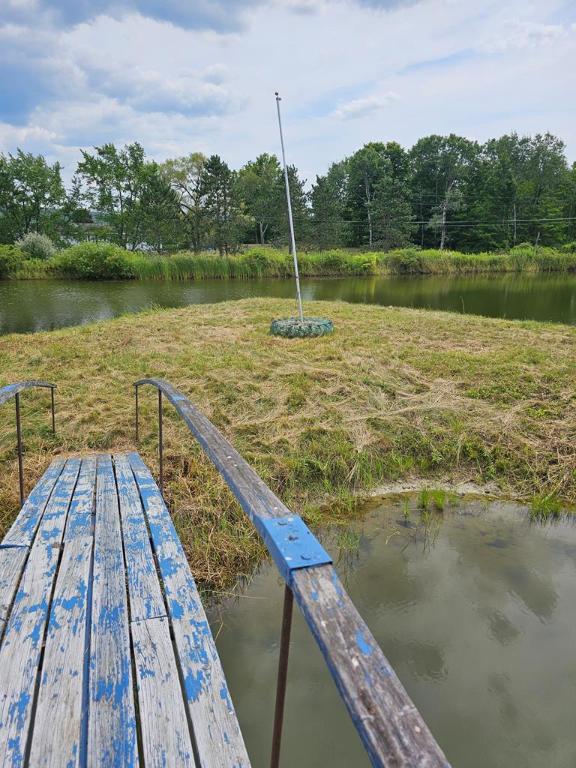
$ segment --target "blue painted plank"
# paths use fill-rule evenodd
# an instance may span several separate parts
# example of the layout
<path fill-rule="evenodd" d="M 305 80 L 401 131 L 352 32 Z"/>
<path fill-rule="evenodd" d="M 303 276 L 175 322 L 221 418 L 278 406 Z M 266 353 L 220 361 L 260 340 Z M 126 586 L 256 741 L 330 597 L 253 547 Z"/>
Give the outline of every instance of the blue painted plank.
<path fill-rule="evenodd" d="M 47 503 L 51 493 L 64 467 L 65 459 L 59 458 L 53 461 L 36 485 L 25 502 L 18 516 L 4 538 L 0 547 L 15 546 L 23 546 L 30 547 Z"/>
<path fill-rule="evenodd" d="M 70 507 L 64 540 L 67 543 L 77 538 L 93 538 L 95 488 L 96 484 L 96 457 L 92 456 L 82 457 L 82 464 L 77 484 Z"/>
<path fill-rule="evenodd" d="M 136 721 L 131 662 L 128 607 L 125 579 L 125 571 L 118 501 L 111 456 L 99 456 L 97 468 L 95 533 L 89 681 L 89 712 L 87 758 L 87 766 L 131 768 L 139 764 L 136 729 Z"/>
<path fill-rule="evenodd" d="M 0 765 L 18 768 L 23 765 L 26 745 L 31 724 L 32 707 L 35 686 L 38 674 L 45 629 L 48 618 L 50 598 L 59 560 L 59 552 L 70 502 L 79 471 L 80 463 L 78 459 L 69 459 L 66 463 L 43 514 L 8 620 L 0 653 Z"/>
<path fill-rule="evenodd" d="M 128 458 L 125 454 L 115 454 L 114 462 L 119 501 L 129 594 L 131 621 L 138 621 L 166 616 L 166 610 L 152 550 L 139 492 Z"/>
<path fill-rule="evenodd" d="M 10 547 L 8 548 L 0 548 L 0 621 L 5 621 L 8 615 L 10 607 L 14 598 L 20 578 L 29 554 L 28 547 Z"/>
<path fill-rule="evenodd" d="M 164 768 L 168 766 L 195 768 L 196 764 L 184 700 L 167 617 L 131 622 L 133 642 L 143 754 L 143 762 L 147 768 Z"/>
<path fill-rule="evenodd" d="M 192 723 L 201 768 L 247 768 L 250 764 L 214 640 L 193 578 L 183 548 L 160 493 L 149 471 L 138 454 L 131 453 L 130 461 L 141 495 L 163 583 L 178 658 L 183 677 L 186 702 Z"/>
<path fill-rule="evenodd" d="M 91 537 L 83 538 L 77 537 L 65 543 L 51 607 L 42 667 L 29 764 L 36 767 L 51 768 L 76 768 L 81 765 L 82 752 L 81 747 L 83 719 L 83 696 L 88 669 L 87 660 L 87 626 L 89 611 L 92 541 Z"/>

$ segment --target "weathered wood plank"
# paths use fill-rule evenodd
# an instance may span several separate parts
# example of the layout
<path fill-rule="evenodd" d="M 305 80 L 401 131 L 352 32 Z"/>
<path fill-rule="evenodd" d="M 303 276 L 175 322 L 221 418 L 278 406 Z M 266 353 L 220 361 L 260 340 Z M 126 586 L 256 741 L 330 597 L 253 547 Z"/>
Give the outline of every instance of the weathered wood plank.
<path fill-rule="evenodd" d="M 92 538 L 76 538 L 65 543 L 51 608 L 31 748 L 30 765 L 73 768 L 80 765 L 83 712 L 83 695 L 85 679 L 87 675 L 87 626 L 91 563 Z"/>
<path fill-rule="evenodd" d="M 95 534 L 89 682 L 89 709 L 87 763 L 88 767 L 117 766 L 128 768 L 139 765 L 128 622 L 128 608 L 125 581 L 125 571 L 118 502 L 111 456 L 99 456 L 97 470 Z"/>
<path fill-rule="evenodd" d="M 0 620 L 6 620 L 11 605 L 14 598 L 23 569 L 29 555 L 29 551 L 27 547 L 13 547 L 9 548 L 0 548 Z"/>
<path fill-rule="evenodd" d="M 247 768 L 250 764 L 212 634 L 181 544 L 160 493 L 148 469 L 137 454 L 132 453 L 129 459 L 138 484 L 163 582 L 178 658 L 184 681 L 186 701 L 193 726 L 200 768 Z"/>
<path fill-rule="evenodd" d="M 147 767 L 162 768 L 166 766 L 195 766 L 194 754 L 172 641 L 170 635 L 168 618 L 164 617 L 131 623 L 139 706 L 139 713 L 143 747 L 143 762 Z"/>
<path fill-rule="evenodd" d="M 78 474 L 80 463 L 78 459 L 70 459 L 66 463 L 45 509 L 9 616 L 0 654 L 0 766 L 22 766 L 30 727 L 35 686 L 39 669 L 42 646 L 49 609 L 50 598 L 59 560 L 59 555 L 68 509 Z"/>
<path fill-rule="evenodd" d="M 30 547 L 47 503 L 65 464 L 65 459 L 59 458 L 53 461 L 29 495 L 16 519 L 4 538 L 0 547 L 9 546 L 23 546 Z"/>
<path fill-rule="evenodd" d="M 333 678 L 362 739 L 374 766 L 400 766 L 424 768 L 450 768 L 447 760 L 403 686 L 341 584 L 332 565 L 299 570 L 292 572 L 292 591 L 324 656 Z"/>
<path fill-rule="evenodd" d="M 70 507 L 64 539 L 66 543 L 77 538 L 93 538 L 95 488 L 96 484 L 96 456 L 82 457 L 82 463 L 75 491 Z"/>
<path fill-rule="evenodd" d="M 114 458 L 121 516 L 130 604 L 131 620 L 136 621 L 166 616 L 166 610 L 150 542 L 146 521 L 142 507 L 139 490 L 132 471 L 128 457 L 124 454 L 117 454 Z"/>

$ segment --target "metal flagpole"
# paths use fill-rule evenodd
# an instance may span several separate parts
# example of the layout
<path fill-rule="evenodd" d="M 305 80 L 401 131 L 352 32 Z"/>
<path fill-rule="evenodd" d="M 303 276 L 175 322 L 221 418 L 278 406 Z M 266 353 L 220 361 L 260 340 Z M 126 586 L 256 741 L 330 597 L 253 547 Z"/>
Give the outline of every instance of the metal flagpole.
<path fill-rule="evenodd" d="M 282 154 L 285 181 L 287 204 L 290 233 L 292 254 L 293 254 L 298 305 L 300 321 L 303 321 L 303 312 L 298 263 L 292 211 L 288 171 L 286 160 L 281 118 L 280 105 L 281 98 L 276 91 L 276 99 Z"/>

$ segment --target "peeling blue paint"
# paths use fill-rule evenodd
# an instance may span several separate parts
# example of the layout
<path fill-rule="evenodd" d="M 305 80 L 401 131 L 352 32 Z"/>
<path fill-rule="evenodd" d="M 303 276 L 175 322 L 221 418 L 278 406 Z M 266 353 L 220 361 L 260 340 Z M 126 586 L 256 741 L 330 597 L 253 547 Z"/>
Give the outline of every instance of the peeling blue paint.
<path fill-rule="evenodd" d="M 368 657 L 372 655 L 374 648 L 369 642 L 367 642 L 362 631 L 358 630 L 356 633 L 356 643 L 359 649 L 363 655 Z"/>
<path fill-rule="evenodd" d="M 189 670 L 184 680 L 186 694 L 189 701 L 197 702 L 203 690 L 204 680 L 204 675 L 202 670 L 200 670 L 195 674 Z"/>

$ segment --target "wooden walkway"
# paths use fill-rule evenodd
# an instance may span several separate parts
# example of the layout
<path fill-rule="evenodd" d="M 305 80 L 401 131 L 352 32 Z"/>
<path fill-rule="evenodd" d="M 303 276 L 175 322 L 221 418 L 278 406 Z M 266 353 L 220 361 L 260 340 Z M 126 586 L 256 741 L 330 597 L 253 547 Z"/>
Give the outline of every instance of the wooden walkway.
<path fill-rule="evenodd" d="M 199 768 L 249 768 L 249 761 L 209 626 L 182 547 L 157 486 L 137 453 L 56 459 L 32 491 L 0 547 L 0 766 L 195 766 Z"/>

